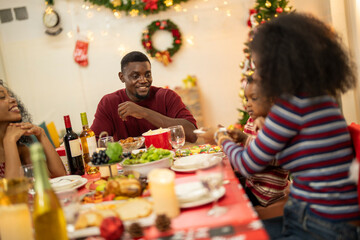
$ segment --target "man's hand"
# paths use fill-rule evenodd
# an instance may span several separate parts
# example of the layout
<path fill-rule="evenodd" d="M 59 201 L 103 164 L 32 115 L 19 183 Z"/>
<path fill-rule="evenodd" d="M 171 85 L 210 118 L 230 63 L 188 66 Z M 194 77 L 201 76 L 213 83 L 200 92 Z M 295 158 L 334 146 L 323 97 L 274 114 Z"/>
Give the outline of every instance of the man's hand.
<path fill-rule="evenodd" d="M 143 118 L 144 108 L 140 106 L 135 103 L 128 101 L 126 102 L 124 102 L 118 105 L 118 113 L 120 118 L 124 121 L 126 121 L 128 116 L 131 116 L 138 119 L 142 119 Z"/>
<path fill-rule="evenodd" d="M 238 129 L 234 129 L 232 130 L 227 130 L 228 135 L 232 138 L 234 142 L 239 143 L 241 143 L 245 145 L 245 143 L 248 137 L 249 136 L 242 131 Z"/>

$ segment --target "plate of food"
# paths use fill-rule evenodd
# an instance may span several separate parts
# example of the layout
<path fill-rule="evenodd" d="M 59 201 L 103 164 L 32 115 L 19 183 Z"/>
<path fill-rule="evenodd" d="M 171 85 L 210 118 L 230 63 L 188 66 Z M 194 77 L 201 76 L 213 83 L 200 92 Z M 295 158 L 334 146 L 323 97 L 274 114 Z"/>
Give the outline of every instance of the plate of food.
<path fill-rule="evenodd" d="M 198 145 L 187 148 L 181 149 L 178 154 L 177 152 L 177 157 L 182 157 L 199 154 L 214 154 L 218 153 L 219 155 L 221 154 L 225 155 L 224 154 L 219 146 L 207 144 L 203 144 L 205 145 Z"/>
<path fill-rule="evenodd" d="M 157 148 L 150 146 L 145 152 L 141 151 L 135 154 L 132 153 L 130 157 L 121 162 L 121 165 L 124 171 L 132 170 L 140 173 L 140 177 L 145 178 L 152 169 L 159 168 L 168 168 L 172 165 L 174 153 L 171 151 L 165 149 Z"/>
<path fill-rule="evenodd" d="M 186 157 L 182 157 L 175 160 L 171 168 L 173 171 L 182 172 L 193 172 L 197 170 L 202 167 L 209 167 L 218 163 L 222 161 L 222 157 L 212 154 L 199 154 L 195 155 L 191 155 Z"/>
<path fill-rule="evenodd" d="M 50 182 L 50 183 L 52 187 L 55 192 L 59 192 L 66 191 L 79 188 L 83 186 L 87 183 L 88 180 L 85 178 L 80 177 L 82 176 L 76 175 L 67 175 L 69 176 L 64 176 L 51 179 Z"/>
<path fill-rule="evenodd" d="M 100 233 L 99 227 L 103 219 L 109 217 L 118 217 L 122 220 L 125 227 L 127 227 L 135 222 L 139 223 L 143 227 L 150 226 L 154 224 L 156 216 L 153 210 L 153 204 L 151 200 L 146 198 L 139 198 L 141 197 L 120 201 L 112 201 L 95 204 L 88 204 L 82 205 L 79 216 L 75 224 L 75 232 L 71 233 L 71 238 L 76 237 L 76 238 L 89 236 L 94 235 L 99 235 Z"/>
<path fill-rule="evenodd" d="M 122 139 L 118 142 L 121 144 L 124 153 L 128 153 L 143 146 L 145 139 L 144 137 L 129 137 L 125 139 Z"/>
<path fill-rule="evenodd" d="M 214 190 L 211 192 L 203 186 L 203 184 L 199 181 L 195 181 L 197 182 L 189 182 L 175 185 L 175 189 L 176 195 L 179 201 L 179 204 L 181 208 L 188 208 L 195 207 L 207 204 L 212 202 L 224 196 L 226 191 L 224 187 L 222 185 L 218 190 Z"/>

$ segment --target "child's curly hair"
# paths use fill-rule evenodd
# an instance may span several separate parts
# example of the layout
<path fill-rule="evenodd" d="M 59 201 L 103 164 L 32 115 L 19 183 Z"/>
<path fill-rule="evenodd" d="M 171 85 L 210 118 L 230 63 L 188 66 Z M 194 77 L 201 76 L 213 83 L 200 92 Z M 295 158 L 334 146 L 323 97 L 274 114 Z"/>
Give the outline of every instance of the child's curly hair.
<path fill-rule="evenodd" d="M 255 54 L 256 60 L 256 74 L 260 77 L 262 93 L 269 97 L 278 97 L 283 94 L 295 95 L 302 94 L 309 96 L 317 96 L 327 94 L 334 96 L 341 92 L 343 93 L 356 86 L 355 66 L 342 45 L 340 37 L 336 34 L 334 30 L 321 21 L 310 15 L 295 13 L 291 13 L 282 15 L 270 21 L 263 24 L 257 28 L 250 46 L 251 51 Z"/>
<path fill-rule="evenodd" d="M 32 120 L 31 115 L 29 114 L 22 101 L 9 89 L 3 81 L 3 80 L 0 79 L 0 86 L 4 87 L 8 92 L 10 96 L 13 96 L 16 100 L 17 104 L 21 114 L 21 120 L 17 122 L 30 122 L 31 124 Z M 18 141 L 18 143 L 29 144 L 33 142 L 30 136 L 22 136 Z"/>

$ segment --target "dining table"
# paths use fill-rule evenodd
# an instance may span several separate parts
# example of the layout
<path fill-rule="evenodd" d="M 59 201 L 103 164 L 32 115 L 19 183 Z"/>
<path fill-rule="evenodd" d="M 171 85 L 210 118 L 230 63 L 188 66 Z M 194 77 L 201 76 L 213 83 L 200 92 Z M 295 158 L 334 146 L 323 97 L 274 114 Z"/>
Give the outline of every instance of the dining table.
<path fill-rule="evenodd" d="M 202 205 L 186 208 L 182 208 L 179 215 L 171 220 L 171 229 L 165 232 L 160 232 L 154 225 L 143 228 L 144 236 L 142 239 L 176 240 L 185 239 L 187 240 L 198 239 L 249 239 L 263 240 L 270 239 L 262 223 L 247 197 L 245 192 L 234 172 L 226 155 L 223 159 L 223 186 L 226 190 L 224 195 L 218 201 L 218 205 L 228 208 L 225 214 L 217 217 L 206 214 L 212 207 L 212 202 Z M 175 172 L 175 185 L 179 184 L 188 183 L 199 181 L 195 172 Z M 78 189 L 78 195 L 83 195 L 90 191 L 85 186 Z M 99 179 L 85 175 L 89 182 Z M 149 191 L 144 191 L 144 197 L 149 195 Z M 119 172 L 121 172 L 121 168 L 119 165 Z"/>

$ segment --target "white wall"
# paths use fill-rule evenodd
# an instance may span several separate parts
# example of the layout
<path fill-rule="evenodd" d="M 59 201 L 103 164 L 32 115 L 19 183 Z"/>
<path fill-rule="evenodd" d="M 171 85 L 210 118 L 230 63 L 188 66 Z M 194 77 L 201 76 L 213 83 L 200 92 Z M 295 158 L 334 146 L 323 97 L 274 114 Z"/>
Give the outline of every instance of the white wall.
<path fill-rule="evenodd" d="M 80 112 L 86 111 L 91 124 L 99 100 L 103 95 L 124 87 L 118 79 L 117 74 L 120 68 L 119 63 L 125 51 L 138 50 L 145 52 L 141 44 L 141 35 L 144 28 L 154 20 L 169 18 L 179 26 L 184 38 L 184 43 L 180 51 L 173 56 L 173 62 L 166 67 L 152 59 L 152 68 L 154 79 L 153 85 L 174 87 L 182 85 L 182 79 L 189 74 L 197 76 L 202 95 L 201 99 L 204 112 L 205 125 L 215 125 L 219 123 L 227 125 L 237 122 L 238 114 L 236 109 L 239 105 L 238 93 L 240 76 L 239 64 L 243 59 L 242 49 L 248 33 L 247 25 L 248 11 L 256 1 L 248 0 L 191 0 L 181 5 L 187 12 L 178 12 L 171 10 L 144 18 L 125 16 L 117 20 L 110 10 L 102 8 L 100 12 L 95 8 L 83 9 L 83 0 L 55 0 L 55 9 L 61 14 L 63 32 L 55 37 L 45 35 L 41 17 L 45 8 L 43 0 L 0 0 L 0 8 L 26 6 L 30 18 L 25 21 L 14 21 L 0 25 L 0 46 L 4 68 L 3 74 L 9 85 L 21 98 L 33 116 L 35 123 L 54 121 L 58 129 L 64 129 L 63 116 L 69 114 L 75 131 L 81 131 Z M 94 39 L 89 46 L 89 66 L 85 68 L 78 66 L 74 61 L 72 56 L 75 45 L 77 25 L 83 34 L 93 33 Z M 299 11 L 309 11 L 329 22 L 329 0 L 294 0 L 290 3 Z M 157 46 L 166 48 L 171 38 L 162 33 L 154 39 Z M 185 39 L 193 35 L 195 44 L 190 46 Z M 198 21 L 194 22 L 194 15 L 198 16 Z M 229 9 L 232 16 L 225 15 Z M 215 7 L 219 7 L 219 11 L 215 11 Z M 74 36 L 69 38 L 68 33 Z"/>

